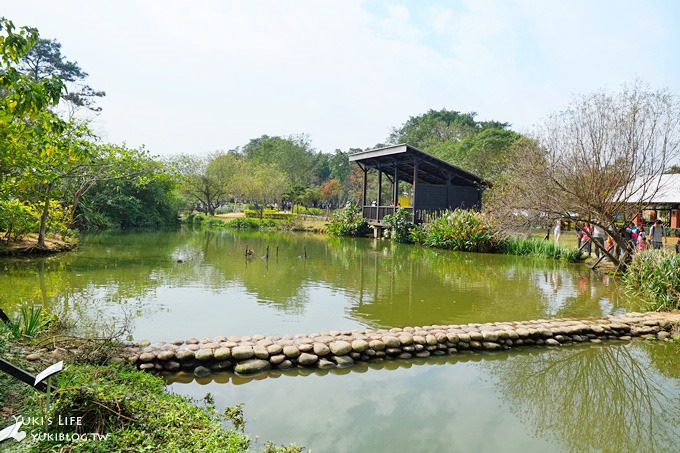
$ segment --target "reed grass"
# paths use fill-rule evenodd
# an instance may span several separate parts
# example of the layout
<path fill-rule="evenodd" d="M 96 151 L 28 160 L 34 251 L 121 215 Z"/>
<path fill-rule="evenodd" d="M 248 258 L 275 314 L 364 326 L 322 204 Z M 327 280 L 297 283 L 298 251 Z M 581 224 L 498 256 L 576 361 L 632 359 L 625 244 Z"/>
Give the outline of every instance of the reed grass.
<path fill-rule="evenodd" d="M 680 254 L 662 250 L 646 250 L 635 254 L 623 277 L 624 288 L 630 293 L 640 297 L 647 310 L 660 311 L 680 309 Z"/>

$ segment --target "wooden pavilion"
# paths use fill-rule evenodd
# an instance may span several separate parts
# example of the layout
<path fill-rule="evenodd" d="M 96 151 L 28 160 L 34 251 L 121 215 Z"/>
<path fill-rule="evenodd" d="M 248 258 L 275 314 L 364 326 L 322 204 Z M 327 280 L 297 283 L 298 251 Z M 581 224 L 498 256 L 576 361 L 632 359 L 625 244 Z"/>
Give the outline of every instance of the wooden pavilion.
<path fill-rule="evenodd" d="M 413 223 L 422 223 L 428 214 L 457 208 L 468 209 L 481 209 L 482 193 L 484 189 L 490 187 L 489 183 L 477 176 L 411 146 L 406 143 L 357 153 L 349 155 L 349 161 L 357 163 L 363 172 L 362 213 L 372 227 L 384 227 L 382 220 L 387 214 L 392 215 L 398 208 L 410 210 Z M 370 197 L 368 179 L 377 172 L 377 182 L 374 195 Z M 411 185 L 410 196 L 400 196 L 400 181 Z M 389 182 L 389 192 L 382 187 L 385 179 Z"/>

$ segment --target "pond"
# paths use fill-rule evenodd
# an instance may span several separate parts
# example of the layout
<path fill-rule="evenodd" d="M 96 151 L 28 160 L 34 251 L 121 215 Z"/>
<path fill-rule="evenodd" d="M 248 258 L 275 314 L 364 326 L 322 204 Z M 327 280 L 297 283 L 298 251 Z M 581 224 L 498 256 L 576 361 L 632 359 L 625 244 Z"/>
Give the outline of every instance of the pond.
<path fill-rule="evenodd" d="M 370 239 L 342 239 L 306 234 L 200 232 L 188 231 L 87 235 L 74 253 L 39 259 L 3 259 L 0 277 L 0 307 L 12 313 L 22 302 L 37 303 L 76 319 L 84 333 L 126 324 L 132 339 L 166 340 L 252 334 L 283 335 L 340 330 L 608 315 L 639 309 L 636 304 L 620 292 L 614 279 L 590 271 L 585 265 L 570 265 L 549 260 L 442 251 Z M 661 451 L 680 442 L 680 374 L 677 343 L 615 343 L 604 345 L 571 346 L 557 350 L 525 349 L 479 355 L 461 355 L 407 362 L 391 361 L 359 365 L 350 370 L 274 372 L 247 379 L 225 373 L 200 381 L 178 377 L 170 386 L 171 391 L 200 398 L 210 391 L 220 408 L 244 401 L 248 431 L 278 443 L 295 442 L 316 451 L 529 451 L 621 451 L 639 449 Z"/>

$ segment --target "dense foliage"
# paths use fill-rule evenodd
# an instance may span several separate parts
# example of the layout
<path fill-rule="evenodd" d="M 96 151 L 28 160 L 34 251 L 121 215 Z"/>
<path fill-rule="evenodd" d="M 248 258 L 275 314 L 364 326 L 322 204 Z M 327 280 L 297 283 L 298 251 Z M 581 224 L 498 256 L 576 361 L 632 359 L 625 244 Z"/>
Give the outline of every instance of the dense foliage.
<path fill-rule="evenodd" d="M 656 250 L 647 250 L 635 254 L 623 277 L 624 284 L 630 293 L 639 296 L 648 310 L 669 310 L 680 309 L 680 254 Z"/>
<path fill-rule="evenodd" d="M 368 224 L 362 213 L 361 208 L 351 203 L 343 208 L 336 211 L 328 224 L 328 232 L 337 236 L 360 236 L 368 234 L 369 230 Z"/>
<path fill-rule="evenodd" d="M 427 246 L 447 249 L 456 251 L 479 252 L 497 252 L 503 239 L 503 235 L 492 222 L 490 222 L 484 214 L 474 211 L 457 209 L 453 211 L 446 211 L 430 219 L 416 235 L 417 242 Z"/>
<path fill-rule="evenodd" d="M 520 135 L 508 129 L 509 124 L 495 121 L 476 121 L 476 113 L 463 113 L 444 109 L 437 111 L 431 110 L 424 114 L 409 118 L 400 128 L 395 128 L 389 138 L 390 144 L 407 143 L 486 179 L 493 181 L 503 171 L 504 163 L 513 143 L 520 138 Z"/>
<path fill-rule="evenodd" d="M 413 223 L 411 221 L 411 212 L 405 209 L 399 209 L 392 215 L 386 215 L 383 220 L 389 227 L 389 237 L 393 239 L 394 241 L 402 243 L 410 243 L 414 242 L 414 238 L 412 234 L 414 227 Z"/>

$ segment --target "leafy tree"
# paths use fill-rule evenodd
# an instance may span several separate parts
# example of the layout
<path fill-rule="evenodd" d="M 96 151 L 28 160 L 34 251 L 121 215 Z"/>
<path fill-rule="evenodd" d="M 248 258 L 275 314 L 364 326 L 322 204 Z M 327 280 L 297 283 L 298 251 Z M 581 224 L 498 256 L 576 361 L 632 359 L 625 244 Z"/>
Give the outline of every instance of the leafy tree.
<path fill-rule="evenodd" d="M 460 141 L 482 130 L 490 127 L 504 129 L 509 127 L 509 123 L 489 122 L 479 122 L 475 121 L 476 112 L 464 113 L 443 109 L 438 111 L 430 110 L 425 114 L 409 118 L 409 120 L 400 127 L 393 130 L 388 140 L 390 144 L 406 143 L 420 149 L 425 150 L 432 145 L 453 140 Z"/>
<path fill-rule="evenodd" d="M 83 182 L 91 185 L 77 206 L 74 222 L 81 229 L 98 229 L 114 227 L 124 229 L 168 226 L 174 224 L 180 200 L 176 191 L 178 178 L 169 167 L 151 156 L 144 150 L 132 150 L 122 147 L 104 145 L 108 150 L 98 163 L 98 170 L 109 177 Z"/>
<path fill-rule="evenodd" d="M 623 227 L 644 208 L 645 204 L 659 189 L 660 176 L 680 152 L 680 104 L 678 97 L 665 90 L 653 91 L 637 83 L 631 87 L 625 87 L 618 93 L 597 92 L 577 99 L 564 110 L 551 116 L 532 140 L 526 139 L 516 142 L 513 157 L 508 163 L 501 182 L 492 191 L 491 207 L 500 220 L 529 218 L 535 212 L 547 221 L 558 219 L 589 222 L 603 228 L 623 250 L 627 249 L 628 244 L 617 220 L 623 221 Z M 625 267 L 630 257 L 607 254 L 611 260 Z"/>
<path fill-rule="evenodd" d="M 206 212 L 210 215 L 214 215 L 217 208 L 230 198 L 239 192 L 237 181 L 239 174 L 244 174 L 243 166 L 238 156 L 233 153 L 218 152 L 205 157 L 199 157 L 185 154 L 176 157 L 173 162 L 174 167 L 182 179 L 181 188 L 185 195 L 196 202 L 198 209 Z"/>
<path fill-rule="evenodd" d="M 21 57 L 18 67 L 19 71 L 29 76 L 35 80 L 42 80 L 54 76 L 58 78 L 68 85 L 68 91 L 62 94 L 62 99 L 70 104 L 73 109 L 86 108 L 96 112 L 102 111 L 96 104 L 96 99 L 105 96 L 105 92 L 96 90 L 83 82 L 89 75 L 81 69 L 77 62 L 67 60 L 61 52 L 61 45 L 57 40 L 39 39 L 29 52 Z"/>
<path fill-rule="evenodd" d="M 424 114 L 411 118 L 399 128 L 395 128 L 389 138 L 391 144 L 406 143 L 474 173 L 484 178 L 492 180 L 502 169 L 504 160 L 511 144 L 519 138 L 519 134 L 508 130 L 509 124 L 495 121 L 480 122 L 475 120 L 476 113 L 462 113 L 443 109 L 438 111 L 431 110 Z"/>
<path fill-rule="evenodd" d="M 329 205 L 333 206 L 337 206 L 339 203 L 339 198 L 342 193 L 342 189 L 340 181 L 337 179 L 333 178 L 328 180 L 322 185 L 321 190 L 321 196 Z"/>
<path fill-rule="evenodd" d="M 282 199 L 291 203 L 291 211 L 295 213 L 295 205 L 304 203 L 304 199 L 306 190 L 305 186 L 301 185 L 295 185 L 282 194 Z"/>
<path fill-rule="evenodd" d="M 288 184 L 287 176 L 274 165 L 270 164 L 262 165 L 255 165 L 249 162 L 245 167 L 245 171 L 239 181 L 243 191 L 244 196 L 247 200 L 258 202 L 260 206 L 260 217 L 262 217 L 264 207 L 268 204 L 272 204 L 280 200 Z"/>
<path fill-rule="evenodd" d="M 317 160 L 307 137 L 302 135 L 285 138 L 264 136 L 251 140 L 242 150 L 243 155 L 250 161 L 257 165 L 271 165 L 276 167 L 287 176 L 291 186 L 298 185 L 308 186 L 312 184 L 314 178 L 313 170 Z"/>
<path fill-rule="evenodd" d="M 432 154 L 463 168 L 483 178 L 492 180 L 503 171 L 512 144 L 522 136 L 513 131 L 499 128 L 492 127 L 483 129 L 473 135 L 467 137 L 458 142 L 450 141 L 434 145 L 428 150 Z"/>

